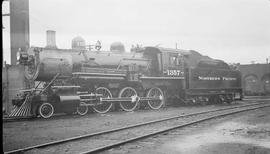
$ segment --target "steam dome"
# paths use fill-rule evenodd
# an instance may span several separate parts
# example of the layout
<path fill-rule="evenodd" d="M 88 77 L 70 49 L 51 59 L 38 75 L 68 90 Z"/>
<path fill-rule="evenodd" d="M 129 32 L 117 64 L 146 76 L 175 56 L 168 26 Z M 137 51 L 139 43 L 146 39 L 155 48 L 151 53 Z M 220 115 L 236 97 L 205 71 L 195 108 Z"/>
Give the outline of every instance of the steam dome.
<path fill-rule="evenodd" d="M 120 42 L 116 42 L 112 43 L 110 47 L 110 51 L 117 53 L 121 53 L 125 52 L 125 48 L 123 44 Z"/>
<path fill-rule="evenodd" d="M 72 39 L 72 49 L 85 49 L 85 45 L 86 45 L 85 41 L 82 37 L 78 36 Z"/>

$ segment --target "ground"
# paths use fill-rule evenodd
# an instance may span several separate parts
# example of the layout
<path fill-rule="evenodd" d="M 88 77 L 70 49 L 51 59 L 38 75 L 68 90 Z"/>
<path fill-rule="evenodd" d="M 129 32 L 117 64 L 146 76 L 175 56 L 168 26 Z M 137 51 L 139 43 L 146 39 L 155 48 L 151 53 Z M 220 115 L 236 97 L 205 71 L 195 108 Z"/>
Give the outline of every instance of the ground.
<path fill-rule="evenodd" d="M 160 110 L 156 111 L 150 110 L 141 110 L 133 112 L 110 112 L 106 114 L 89 114 L 82 117 L 77 115 L 56 117 L 49 119 L 36 119 L 25 121 L 3 123 L 3 147 L 5 151 L 21 148 L 32 145 L 44 143 L 52 141 L 85 134 L 90 133 L 101 131 L 128 125 L 152 120 L 173 116 L 177 115 L 203 111 L 204 110 L 210 110 L 218 108 L 228 107 L 230 105 L 210 105 L 206 106 L 190 106 L 173 108 L 173 107 L 168 108 L 164 108 Z M 244 104 L 244 102 L 240 102 L 234 105 Z"/>
<path fill-rule="evenodd" d="M 185 129 L 179 132 L 175 131 L 159 136 L 133 144 L 110 150 L 109 153 L 183 153 L 210 153 L 208 154 L 216 153 L 216 150 L 224 149 L 224 153 L 243 153 L 243 151 L 233 151 L 233 149 L 243 149 L 264 153 L 270 153 L 269 149 L 270 137 L 270 108 L 265 108 L 264 110 L 252 111 L 227 118 L 215 120 L 206 124 L 198 125 Z M 227 107 L 230 105 L 209 105 L 207 106 L 191 106 L 172 108 L 167 108 L 157 111 L 143 110 L 129 113 L 125 112 L 112 112 L 104 115 L 96 114 L 90 114 L 83 117 L 77 116 L 72 116 L 58 117 L 50 119 L 3 123 L 3 145 L 4 151 L 12 150 L 28 146 L 85 134 L 109 129 L 151 120 L 173 116 L 220 108 Z M 233 105 L 245 104 L 247 102 L 239 102 Z M 229 149 L 232 149 L 231 151 L 225 151 Z"/>
<path fill-rule="evenodd" d="M 206 123 L 202 126 L 203 130 L 200 130 L 193 134 L 185 136 L 181 136 L 181 139 L 177 138 L 174 142 L 166 143 L 165 147 L 176 149 L 177 152 L 187 153 L 210 154 L 214 154 L 218 153 L 222 154 L 235 153 L 251 154 L 256 153 L 261 154 L 265 153 L 270 153 L 270 108 L 267 109 L 250 112 L 243 114 L 232 119 L 223 120 L 219 120 L 214 124 L 210 124 L 211 126 L 209 129 Z"/>
<path fill-rule="evenodd" d="M 143 153 L 152 154 L 270 154 L 270 107 L 261 109 L 255 111 L 251 111 L 235 115 L 217 119 L 206 122 L 199 124 L 183 129 L 174 131 L 161 135 L 131 144 L 129 144 L 113 149 L 104 153 L 111 153 L 115 154 L 124 153 L 139 154 Z"/>

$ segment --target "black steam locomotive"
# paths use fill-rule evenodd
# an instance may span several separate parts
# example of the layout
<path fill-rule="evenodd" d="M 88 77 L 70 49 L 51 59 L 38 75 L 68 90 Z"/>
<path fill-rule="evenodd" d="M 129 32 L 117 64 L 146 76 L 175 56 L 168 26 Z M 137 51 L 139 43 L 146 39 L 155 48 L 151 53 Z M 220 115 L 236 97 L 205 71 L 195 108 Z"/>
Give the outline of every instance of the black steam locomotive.
<path fill-rule="evenodd" d="M 170 100 L 179 100 L 173 102 L 184 103 L 199 103 L 206 104 L 212 102 L 232 102 L 236 96 L 242 99 L 241 76 L 240 71 L 232 70 L 227 64 L 220 60 L 215 60 L 191 50 L 186 50 L 172 49 L 157 47 L 146 47 L 138 49 L 128 53 L 124 51 L 120 44 L 115 47 L 111 46 L 111 51 L 90 51 L 83 48 L 77 49 L 63 49 L 41 48 L 32 47 L 26 52 L 20 52 L 19 63 L 25 66 L 25 75 L 28 80 L 39 81 L 39 84 L 33 89 L 24 90 L 21 96 L 13 100 L 13 104 L 18 107 L 11 115 L 39 115 L 44 118 L 49 118 L 55 113 L 59 112 L 72 113 L 76 112 L 81 115 L 85 115 L 90 107 L 95 111 L 99 113 L 105 113 L 115 108 L 119 108 L 125 111 L 132 111 L 140 107 L 148 107 L 155 110 L 169 104 Z"/>

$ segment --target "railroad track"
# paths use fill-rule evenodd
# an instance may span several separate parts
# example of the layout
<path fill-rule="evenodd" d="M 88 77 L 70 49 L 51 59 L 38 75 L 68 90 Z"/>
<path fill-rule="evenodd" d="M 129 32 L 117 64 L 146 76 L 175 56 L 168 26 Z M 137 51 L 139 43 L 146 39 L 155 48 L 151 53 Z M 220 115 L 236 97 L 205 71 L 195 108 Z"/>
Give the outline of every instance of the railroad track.
<path fill-rule="evenodd" d="M 55 113 L 53 117 L 49 119 L 45 119 L 38 117 L 33 116 L 23 117 L 3 117 L 2 120 L 4 123 L 13 122 L 29 121 L 36 120 L 47 120 L 59 118 L 64 117 L 73 116 L 71 115 L 67 115 L 64 113 L 57 113 L 56 115 Z"/>
<path fill-rule="evenodd" d="M 22 121 L 20 120 L 26 120 L 24 121 L 29 120 L 34 118 L 32 117 L 3 117 L 2 120 L 4 122 L 9 122 L 20 121 L 18 120 Z"/>
<path fill-rule="evenodd" d="M 6 123 L 11 122 L 25 121 L 40 120 L 50 120 L 60 118 L 69 118 L 71 116 L 76 116 L 75 114 L 73 115 L 67 115 L 64 113 L 56 113 L 58 114 L 54 114 L 53 117 L 52 117 L 49 119 L 43 119 L 39 117 L 32 116 L 24 117 L 4 117 L 2 118 L 2 122 Z M 269 101 L 270 99 L 270 98 L 257 99 L 253 99 L 247 98 L 249 99 L 243 99 L 246 101 L 254 101 L 258 102 L 259 100 L 259 102 L 264 101 Z M 77 116 L 79 116 L 78 114 Z"/>
<path fill-rule="evenodd" d="M 270 103 L 253 103 L 255 104 L 242 105 L 214 110 L 211 110 L 184 115 L 175 116 L 173 117 L 150 121 L 146 122 L 119 128 L 112 129 L 107 131 L 103 131 L 99 132 L 65 139 L 46 143 L 15 150 L 5 152 L 6 154 L 13 153 L 21 153 L 26 152 L 30 150 L 45 150 L 45 153 L 79 153 L 77 152 L 86 153 L 97 153 L 106 150 L 128 143 L 132 142 L 149 137 L 163 133 L 174 129 L 181 128 L 205 121 L 220 117 L 238 113 L 246 111 L 253 110 L 265 107 L 270 107 Z M 61 150 L 66 149 L 65 152 Z M 36 152 L 40 154 L 40 151 Z"/>

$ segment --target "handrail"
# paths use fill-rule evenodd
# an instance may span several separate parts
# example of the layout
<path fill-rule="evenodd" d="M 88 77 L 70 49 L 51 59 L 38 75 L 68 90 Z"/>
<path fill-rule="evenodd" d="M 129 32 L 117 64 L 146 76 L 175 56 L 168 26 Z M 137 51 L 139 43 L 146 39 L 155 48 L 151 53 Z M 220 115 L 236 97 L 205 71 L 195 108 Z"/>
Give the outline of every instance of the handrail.
<path fill-rule="evenodd" d="M 53 83 L 60 74 L 61 73 L 57 73 L 47 86 L 38 94 L 40 95 Z"/>

